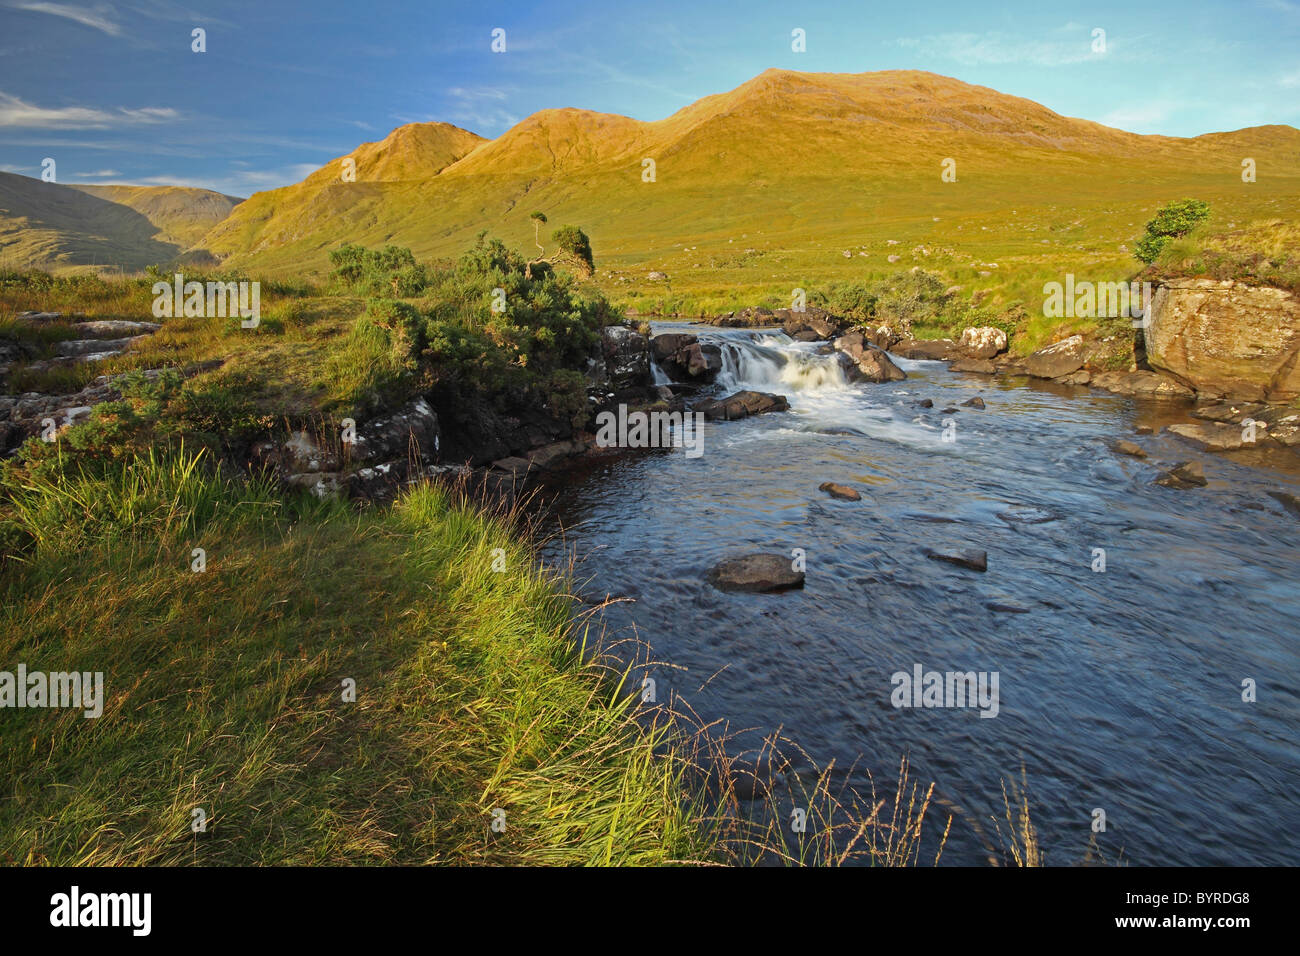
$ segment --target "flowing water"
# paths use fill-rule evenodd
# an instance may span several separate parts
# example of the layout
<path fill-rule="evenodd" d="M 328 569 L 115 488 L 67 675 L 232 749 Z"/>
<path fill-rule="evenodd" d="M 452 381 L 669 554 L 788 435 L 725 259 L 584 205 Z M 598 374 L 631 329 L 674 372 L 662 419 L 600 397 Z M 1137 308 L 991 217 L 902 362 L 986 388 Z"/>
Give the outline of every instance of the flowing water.
<path fill-rule="evenodd" d="M 833 358 L 775 332 L 662 324 L 656 330 L 692 331 L 724 348 L 719 394 L 745 387 L 787 395 L 791 411 L 705 425 L 703 456 L 689 459 L 681 450 L 625 456 L 578 476 L 555 504 L 586 590 L 635 598 L 604 611 L 612 629 L 630 629 L 653 650 L 658 699 L 680 693 L 705 720 L 725 719 L 747 745 L 779 727 L 820 764 L 857 765 L 848 782 L 866 788 L 865 771 L 892 782 L 900 754 L 911 755 L 913 778 L 937 783 L 937 794 L 959 813 L 943 861 L 983 864 L 993 816 L 1003 817 L 1002 781 L 1028 776 L 1034 820 L 1049 864 L 1080 863 L 1088 849 L 1094 808 L 1105 810 L 1107 830 L 1096 838 L 1108 857 L 1139 865 L 1300 864 L 1295 835 L 1300 829 L 1300 595 L 1296 520 L 1265 493 L 1272 488 L 1300 492 L 1297 476 L 1193 451 L 1170 436 L 1139 438 L 1151 459 L 1119 457 L 1107 446 L 1142 422 L 1160 426 L 1168 407 L 1100 393 L 950 373 L 943 363 L 895 360 L 909 375 L 901 383 L 848 385 Z M 998 673 L 999 713 L 987 719 L 975 708 L 895 708 L 891 675 L 923 669 Z M 721 593 L 704 582 L 705 571 L 723 558 L 754 551 L 807 553 L 804 589 L 764 595 Z M 1160 468 L 1190 457 L 1203 459 L 1210 486 L 1182 492 L 1150 484 Z M 926 548 L 987 550 L 987 574 L 927 559 Z M 859 489 L 861 502 L 836 501 L 817 488 L 829 480 Z M 1245 679 L 1256 682 L 1257 702 L 1242 701 Z M 984 411 L 958 405 L 976 394 L 988 404 Z M 931 810 L 930 826 L 942 828 L 942 810 Z M 1098 548 L 1105 550 L 1105 571 L 1096 571 Z"/>

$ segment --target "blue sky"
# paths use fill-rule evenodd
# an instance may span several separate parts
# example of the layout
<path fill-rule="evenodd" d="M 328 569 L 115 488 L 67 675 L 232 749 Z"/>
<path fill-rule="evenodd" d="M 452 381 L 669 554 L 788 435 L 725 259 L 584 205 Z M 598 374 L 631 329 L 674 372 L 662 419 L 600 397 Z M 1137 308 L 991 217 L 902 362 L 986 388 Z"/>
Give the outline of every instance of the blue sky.
<path fill-rule="evenodd" d="M 539 108 L 574 106 L 656 120 L 705 95 L 729 90 L 769 67 L 838 72 L 907 68 L 928 70 L 1038 101 L 1054 110 L 1138 132 L 1187 136 L 1269 123 L 1300 124 L 1300 0 L 1234 0 L 1230 2 L 1087 3 L 1007 2 L 983 11 L 966 0 L 903 4 L 866 2 L 784 3 L 659 0 L 509 4 L 482 2 L 276 2 L 174 3 L 169 0 L 0 0 L 0 169 L 38 177 L 44 157 L 56 159 L 58 181 L 199 185 L 241 196 L 294 182 L 329 160 L 406 122 L 442 120 L 493 138 Z M 206 30 L 206 53 L 191 52 L 191 30 Z M 805 30 L 807 52 L 791 51 L 791 30 Z M 490 51 L 495 28 L 506 30 L 506 53 Z M 1093 29 L 1105 30 L 1106 52 L 1093 52 Z"/>

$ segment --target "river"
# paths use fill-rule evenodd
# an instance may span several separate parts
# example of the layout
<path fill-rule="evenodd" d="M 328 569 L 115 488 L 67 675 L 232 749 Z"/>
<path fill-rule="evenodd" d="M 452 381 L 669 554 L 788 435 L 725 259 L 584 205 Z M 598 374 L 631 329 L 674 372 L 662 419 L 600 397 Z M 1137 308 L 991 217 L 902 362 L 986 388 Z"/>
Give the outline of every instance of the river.
<path fill-rule="evenodd" d="M 1300 864 L 1300 679 L 1297 520 L 1266 494 L 1269 489 L 1300 491 L 1298 476 L 1193 450 L 1171 435 L 1137 437 L 1151 455 L 1146 461 L 1115 454 L 1109 443 L 1180 414 L 1169 407 L 1091 391 L 949 372 L 944 363 L 895 359 L 909 378 L 892 384 L 847 384 L 833 359 L 775 332 L 659 323 L 654 331 L 689 331 L 724 347 L 717 394 L 748 388 L 787 395 L 790 411 L 705 425 L 703 455 L 656 451 L 607 461 L 578 476 L 553 507 L 563 537 L 549 545 L 551 558 L 571 550 L 585 591 L 635 598 L 603 612 L 612 634 L 634 634 L 653 650 L 658 697 L 680 693 L 702 718 L 749 730 L 733 746 L 751 744 L 778 726 L 820 764 L 858 765 L 848 782 L 864 788 L 868 769 L 891 792 L 900 754 L 910 754 L 913 778 L 935 782 L 942 802 L 958 811 L 942 862 L 984 865 L 992 816 L 1003 817 L 1002 783 L 1027 775 L 1033 817 L 1048 864 L 1079 864 L 1088 852 L 1095 809 L 1105 810 L 1106 831 L 1094 835 L 1109 859 L 1136 865 Z M 895 708 L 891 674 L 924 670 L 997 673 L 999 712 L 988 719 L 973 707 Z M 704 581 L 706 570 L 725 557 L 757 551 L 807 554 L 804 589 L 764 595 L 720 593 Z M 1160 469 L 1190 457 L 1204 460 L 1209 487 L 1180 491 L 1151 484 Z M 925 558 L 926 549 L 987 551 L 987 574 Z M 827 480 L 855 487 L 862 501 L 838 501 L 817 489 Z M 1257 701 L 1242 701 L 1246 679 L 1255 681 Z M 942 829 L 943 807 L 932 809 L 928 826 Z M 959 404 L 976 395 L 987 404 L 982 410 Z"/>

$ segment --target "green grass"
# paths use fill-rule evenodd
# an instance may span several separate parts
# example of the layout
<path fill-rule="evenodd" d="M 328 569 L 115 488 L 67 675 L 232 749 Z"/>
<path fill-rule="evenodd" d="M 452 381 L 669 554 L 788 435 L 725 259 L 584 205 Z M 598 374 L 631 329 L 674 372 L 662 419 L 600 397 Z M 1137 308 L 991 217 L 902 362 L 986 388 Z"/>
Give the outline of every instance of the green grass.
<path fill-rule="evenodd" d="M 32 480 L 11 489 L 3 528 L 10 556 L 3 574 L 0 657 L 7 669 L 104 671 L 107 703 L 101 719 L 55 710 L 5 710 L 0 765 L 8 785 L 0 809 L 0 859 L 13 864 L 658 863 L 714 857 L 707 821 L 692 812 L 680 780 L 685 767 L 669 753 L 657 753 L 666 731 L 636 723 L 616 671 L 584 659 L 562 578 L 539 568 L 527 542 L 502 516 L 486 516 L 434 486 L 414 490 L 388 512 L 357 515 L 342 507 L 282 497 L 267 486 L 219 477 L 193 457 L 145 458 L 107 477 Z M 207 571 L 191 572 L 191 549 L 207 549 Z M 208 814 L 207 833 L 190 832 L 192 809 Z M 342 701 L 343 678 L 356 680 L 356 703 Z M 505 810 L 506 830 L 493 833 L 491 810 Z M 506 572 L 492 570 L 496 547 L 505 555 Z"/>

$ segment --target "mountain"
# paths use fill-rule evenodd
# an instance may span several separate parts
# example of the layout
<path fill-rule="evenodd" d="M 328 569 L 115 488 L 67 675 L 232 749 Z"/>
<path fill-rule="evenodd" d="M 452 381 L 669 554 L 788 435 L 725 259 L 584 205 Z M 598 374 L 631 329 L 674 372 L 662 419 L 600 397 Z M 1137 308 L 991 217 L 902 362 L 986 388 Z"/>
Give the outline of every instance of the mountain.
<path fill-rule="evenodd" d="M 93 186 L 56 184 L 9 173 L 0 173 L 0 266 L 11 268 L 58 268 L 112 265 L 135 271 L 152 263 L 167 263 L 192 246 L 217 223 L 224 219 L 241 200 L 207 190 L 182 187 Z"/>
<path fill-rule="evenodd" d="M 339 182 L 337 159 L 297 185 L 253 196 L 208 234 L 201 245 L 240 264 L 272 270 L 320 270 L 330 249 L 345 241 L 407 244 L 420 256 L 456 254 L 483 228 L 521 248 L 533 248 L 530 211 L 543 210 L 552 224 L 578 223 L 591 235 L 599 263 L 620 270 L 662 268 L 730 282 L 744 255 L 769 257 L 768 279 L 815 262 L 841 272 L 843 252 L 867 249 L 883 267 L 882 243 L 964 245 L 979 257 L 1077 241 L 1080 255 L 1100 241 L 1113 255 L 1159 202 L 1192 193 L 1247 215 L 1270 213 L 1270 204 L 1300 191 L 1294 156 L 1300 152 L 1300 131 L 1282 125 L 1185 138 L 1135 134 L 1055 113 L 1032 101 L 923 71 L 888 71 L 848 75 L 769 70 L 728 93 L 708 96 L 655 123 L 577 109 L 542 110 L 490 142 L 451 127 L 399 129 L 383 142 L 358 147 L 358 182 Z M 407 153 L 413 140 L 424 163 L 403 157 L 392 175 L 372 156 Z M 1241 160 L 1254 157 L 1260 170 L 1258 183 L 1241 183 Z M 944 159 L 955 160 L 955 183 L 940 178 Z M 643 159 L 655 161 L 655 182 L 642 181 Z"/>

